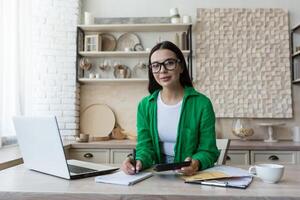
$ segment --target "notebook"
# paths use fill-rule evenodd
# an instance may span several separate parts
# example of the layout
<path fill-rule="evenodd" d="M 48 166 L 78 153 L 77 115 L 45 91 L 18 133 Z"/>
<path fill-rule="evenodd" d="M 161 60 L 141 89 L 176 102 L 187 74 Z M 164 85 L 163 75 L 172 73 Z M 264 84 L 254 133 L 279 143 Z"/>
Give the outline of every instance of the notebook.
<path fill-rule="evenodd" d="M 186 181 L 185 183 L 199 184 L 204 185 L 214 186 L 223 187 L 229 187 L 236 188 L 245 189 L 249 186 L 253 179 L 254 178 L 250 176 L 248 177 L 241 177 L 227 178 L 214 180 L 198 181 L 190 181 L 192 182 Z"/>
<path fill-rule="evenodd" d="M 245 189 L 249 186 L 253 179 L 252 175 L 248 173 L 248 171 L 240 168 L 222 165 L 218 166 L 216 166 L 199 172 L 195 175 L 191 176 L 182 176 L 186 183 L 188 183 L 206 185 L 224 187 L 229 187 Z"/>
<path fill-rule="evenodd" d="M 249 171 L 239 168 L 230 166 L 220 165 L 219 165 L 202 171 L 200 171 L 196 174 L 192 176 L 185 176 L 181 177 L 186 181 L 190 181 L 188 182 L 194 181 L 213 180 L 226 178 L 241 177 L 248 177 L 252 175 L 247 172 Z"/>
<path fill-rule="evenodd" d="M 99 176 L 95 177 L 95 182 L 101 183 L 105 183 L 122 185 L 126 185 L 128 186 L 133 185 L 152 176 L 152 173 L 150 172 L 141 172 L 137 174 L 133 175 L 128 175 L 123 172 L 123 171 L 119 171 L 111 174 Z"/>

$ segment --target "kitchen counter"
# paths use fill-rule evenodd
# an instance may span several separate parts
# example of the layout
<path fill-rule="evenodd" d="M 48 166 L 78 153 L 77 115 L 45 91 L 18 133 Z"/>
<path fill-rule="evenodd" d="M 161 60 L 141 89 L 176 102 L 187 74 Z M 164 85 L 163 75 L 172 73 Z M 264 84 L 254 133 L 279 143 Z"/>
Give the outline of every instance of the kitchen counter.
<path fill-rule="evenodd" d="M 231 140 L 229 150 L 277 150 L 296 151 L 300 151 L 300 143 L 297 143 L 292 141 L 282 140 L 277 143 L 268 143 L 264 142 L 261 140 L 251 140 L 247 141 L 237 140 Z M 129 149 L 131 148 L 135 148 L 136 142 L 131 140 L 111 140 L 107 141 L 93 142 L 86 143 L 82 143 L 74 142 L 76 143 L 71 143 L 71 148 L 125 148 Z"/>
<path fill-rule="evenodd" d="M 247 141 L 237 140 L 231 140 L 229 150 L 275 150 L 294 151 L 300 151 L 300 143 L 294 142 L 293 141 L 281 140 L 279 142 L 275 143 L 268 143 L 261 140 L 251 140 Z"/>
<path fill-rule="evenodd" d="M 229 150 L 272 150 L 277 151 L 275 150 L 286 151 L 300 151 L 300 143 L 289 141 L 284 140 L 277 143 L 266 143 L 262 141 L 258 141 L 252 140 L 248 141 L 236 140 L 231 140 Z M 105 149 L 109 148 L 114 149 L 132 149 L 136 147 L 136 142 L 131 140 L 111 140 L 107 141 L 103 141 L 85 143 L 73 142 L 64 142 L 64 148 L 67 149 Z M 16 165 L 23 163 L 21 156 L 18 146 L 13 146 L 11 147 L 5 147 L 0 150 L 0 170 Z"/>
<path fill-rule="evenodd" d="M 0 170 L 17 165 L 23 163 L 23 160 L 18 146 L 16 145 L 9 145 L 11 146 L 7 146 L 0 149 Z"/>
<path fill-rule="evenodd" d="M 187 200 L 191 199 L 195 200 L 202 199 L 211 200 L 209 199 L 232 200 L 261 200 L 289 200 L 300 199 L 300 192 L 299 188 L 300 182 L 300 171 L 298 166 L 286 166 L 284 176 L 281 182 L 274 184 L 265 183 L 256 177 L 247 189 L 237 189 L 198 185 L 185 183 L 177 176 L 172 173 L 164 174 L 154 174 L 154 176 L 132 186 L 122 186 L 110 184 L 96 183 L 93 177 L 76 180 L 71 181 L 40 173 L 26 169 L 23 164 L 1 171 L 0 175 L 0 199 L 11 200 L 9 199 L 36 200 L 47 199 L 56 200 L 61 199 L 65 200 L 82 199 L 88 200 L 99 199 L 97 200 L 106 199 L 114 200 L 125 199 L 166 199 L 179 200 L 183 199 Z M 243 166 L 246 170 L 249 166 Z"/>
<path fill-rule="evenodd" d="M 107 140 L 109 141 L 104 141 L 90 142 L 86 143 L 80 142 L 82 143 L 78 142 L 71 143 L 70 149 L 71 148 L 96 148 L 94 149 L 101 148 L 121 148 L 130 149 L 135 148 L 136 144 L 136 141 L 128 140 Z"/>

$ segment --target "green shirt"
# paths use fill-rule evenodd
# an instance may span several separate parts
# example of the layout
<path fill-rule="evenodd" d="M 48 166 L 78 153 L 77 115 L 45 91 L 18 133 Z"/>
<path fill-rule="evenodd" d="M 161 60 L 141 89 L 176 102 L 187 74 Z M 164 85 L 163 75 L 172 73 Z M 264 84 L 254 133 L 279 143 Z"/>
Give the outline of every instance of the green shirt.
<path fill-rule="evenodd" d="M 201 168 L 202 170 L 213 166 L 217 160 L 219 155 L 219 152 L 216 146 L 215 125 L 215 116 L 211 102 L 207 97 L 197 91 L 192 87 L 185 87 L 180 117 L 177 132 L 177 137 L 174 149 L 175 155 L 174 162 L 179 162 L 184 161 L 186 157 L 190 157 L 201 162 Z M 162 162 L 162 158 L 157 127 L 157 104 L 158 90 L 152 94 L 142 99 L 138 105 L 137 118 L 137 137 L 138 135 L 136 150 L 136 159 L 141 161 L 144 169 L 148 168 L 155 164 Z"/>

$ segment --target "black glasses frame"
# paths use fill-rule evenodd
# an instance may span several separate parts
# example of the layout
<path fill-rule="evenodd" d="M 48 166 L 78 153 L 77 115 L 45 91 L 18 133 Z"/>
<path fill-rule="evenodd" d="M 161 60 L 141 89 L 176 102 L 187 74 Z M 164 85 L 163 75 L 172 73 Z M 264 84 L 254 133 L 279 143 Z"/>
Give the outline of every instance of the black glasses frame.
<path fill-rule="evenodd" d="M 179 59 L 169 58 L 167 59 L 162 62 L 154 62 L 149 65 L 150 70 L 151 68 L 152 73 L 159 73 L 161 70 L 162 66 L 163 66 L 165 70 L 170 71 L 172 71 L 176 69 L 176 64 L 180 63 L 180 60 Z M 174 61 L 175 67 L 171 69 L 170 69 L 167 67 L 166 66 L 167 64 L 165 63 L 169 61 Z M 153 63 L 159 64 L 159 69 L 157 71 L 153 72 L 152 65 L 153 64 L 155 64 Z"/>

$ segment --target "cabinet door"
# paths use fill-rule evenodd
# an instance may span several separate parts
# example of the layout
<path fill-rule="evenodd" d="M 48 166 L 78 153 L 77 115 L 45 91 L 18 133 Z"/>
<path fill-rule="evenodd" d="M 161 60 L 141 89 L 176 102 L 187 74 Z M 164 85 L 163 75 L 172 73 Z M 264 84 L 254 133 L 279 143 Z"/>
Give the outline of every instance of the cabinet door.
<path fill-rule="evenodd" d="M 109 163 L 109 149 L 70 149 L 70 159 L 73 159 L 85 161 L 97 163 Z"/>
<path fill-rule="evenodd" d="M 249 151 L 232 150 L 229 150 L 227 154 L 226 161 L 226 165 L 248 165 L 250 164 L 249 160 L 250 161 Z"/>
<path fill-rule="evenodd" d="M 291 151 L 251 151 L 251 164 L 267 163 L 282 164 L 296 164 L 297 160 L 297 152 Z"/>
<path fill-rule="evenodd" d="M 126 158 L 128 154 L 132 153 L 132 149 L 111 149 L 110 159 L 110 163 L 119 164 L 123 162 Z"/>

